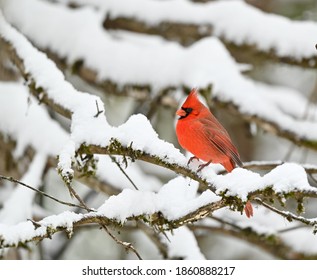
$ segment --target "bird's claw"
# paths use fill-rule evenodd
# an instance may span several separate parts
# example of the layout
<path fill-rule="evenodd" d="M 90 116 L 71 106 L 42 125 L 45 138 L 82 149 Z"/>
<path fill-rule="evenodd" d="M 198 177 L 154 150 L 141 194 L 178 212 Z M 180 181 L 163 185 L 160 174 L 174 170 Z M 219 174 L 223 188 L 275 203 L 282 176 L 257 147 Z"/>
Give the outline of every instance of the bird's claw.
<path fill-rule="evenodd" d="M 187 163 L 187 165 L 188 167 L 190 163 L 195 159 L 199 160 L 198 159 L 196 156 L 192 156 L 192 158 L 191 156 Z"/>
<path fill-rule="evenodd" d="M 197 172 L 199 172 L 204 168 L 209 165 L 212 161 L 208 161 L 207 163 L 199 165 L 199 169 L 198 167 Z"/>

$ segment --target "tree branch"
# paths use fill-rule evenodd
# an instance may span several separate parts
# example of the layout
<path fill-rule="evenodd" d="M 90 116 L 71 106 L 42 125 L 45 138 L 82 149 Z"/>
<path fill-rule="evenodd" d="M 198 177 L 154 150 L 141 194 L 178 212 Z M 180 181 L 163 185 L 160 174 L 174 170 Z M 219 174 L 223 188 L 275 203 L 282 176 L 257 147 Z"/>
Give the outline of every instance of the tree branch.
<path fill-rule="evenodd" d="M 164 244 L 161 240 L 160 235 L 159 237 L 160 232 L 155 231 L 155 229 L 147 225 L 143 222 L 139 221 L 137 221 L 137 228 L 141 229 L 146 235 L 156 246 L 163 257 L 165 259 L 169 258 L 168 257 L 168 252 L 166 244 Z M 163 232 L 162 234 L 164 234 Z"/>
<path fill-rule="evenodd" d="M 113 240 L 118 244 L 124 247 L 127 251 L 131 250 L 138 258 L 140 260 L 142 260 L 142 258 L 138 252 L 131 243 L 127 242 L 125 242 L 119 239 L 114 235 L 111 232 L 107 227 L 106 225 L 102 224 L 101 225 L 102 227 Z"/>
<path fill-rule="evenodd" d="M 108 146 L 104 147 L 92 145 L 88 146 L 84 146 L 83 150 L 92 154 L 113 154 L 130 157 L 133 160 L 140 160 L 160 166 L 171 170 L 179 174 L 183 175 L 192 179 L 200 183 L 200 189 L 202 190 L 209 189 L 216 193 L 218 189 L 213 184 L 209 183 L 202 177 L 194 171 L 186 167 L 181 166 L 173 163 L 173 164 L 164 159 L 162 159 L 154 155 L 149 154 L 139 150 L 134 150 L 131 146 L 127 147 L 123 146 L 119 141 L 115 140 Z M 303 197 L 317 197 L 317 191 L 293 190 L 292 193 L 294 195 L 303 195 Z M 260 194 L 263 191 L 256 191 L 248 194 L 250 199 Z M 274 197 L 274 193 L 272 190 L 272 194 Z M 269 188 L 272 186 L 266 186 Z"/>
<path fill-rule="evenodd" d="M 237 238 L 245 241 L 256 246 L 269 253 L 281 259 L 317 259 L 317 254 L 310 255 L 295 251 L 289 246 L 278 236 L 274 234 L 262 234 L 258 233 L 249 227 L 243 228 L 220 219 L 216 219 L 224 226 L 210 226 L 197 224 L 193 225 L 188 225 L 188 227 L 196 233 L 196 235 L 201 234 L 205 231 L 207 235 L 217 233 L 221 235 L 225 235 Z"/>
<path fill-rule="evenodd" d="M 310 219 L 300 216 L 295 215 L 292 213 L 288 211 L 283 211 L 276 208 L 266 203 L 259 198 L 255 198 L 254 201 L 276 213 L 284 217 L 290 222 L 291 222 L 294 220 L 298 221 L 306 225 L 311 226 L 314 228 L 314 234 L 316 234 L 317 232 L 317 219 Z"/>
<path fill-rule="evenodd" d="M 140 190 L 138 188 L 133 181 L 124 170 L 121 166 L 120 164 L 114 156 L 110 155 L 111 160 L 115 163 L 120 170 L 129 181 L 136 190 Z"/>
<path fill-rule="evenodd" d="M 10 241 L 7 241 L 4 227 L 0 228 L 0 249 L 10 247 L 25 246 L 29 242 L 40 241 L 47 238 L 51 238 L 56 233 L 61 232 L 65 232 L 69 238 L 73 233 L 73 229 L 82 226 L 92 224 L 98 224 L 103 226 L 101 227 L 114 226 L 118 227 L 121 226 L 121 222 L 97 213 L 91 212 L 84 214 L 75 214 L 74 212 L 75 217 L 72 222 L 68 222 L 66 226 L 63 220 L 60 225 L 51 225 L 44 221 L 30 222 L 33 226 L 33 234 L 28 234 L 27 236 L 23 236 L 23 230 L 20 237 L 19 235 L 14 242 L 10 237 Z M 151 215 L 145 214 L 138 216 L 132 216 L 127 218 L 127 221 L 132 220 L 139 220 L 146 221 L 151 227 L 155 226 L 161 230 L 171 230 L 193 222 L 202 219 L 216 210 L 226 206 L 225 201 L 221 200 L 220 201 L 208 204 L 176 220 L 169 220 L 160 213 L 154 213 Z M 115 241 L 135 253 L 135 250 L 131 244 L 126 242 L 121 241 L 115 238 Z M 139 254 L 136 255 L 140 258 Z"/>
<path fill-rule="evenodd" d="M 8 177 L 0 175 L 0 179 L 10 181 L 18 184 L 22 186 L 30 189 L 44 196 L 53 200 L 58 203 L 72 207 L 75 207 L 86 210 L 89 212 L 95 212 L 95 210 L 87 207 L 87 206 L 84 202 L 71 186 L 69 186 L 69 188 L 70 194 L 75 196 L 80 203 L 82 205 L 78 205 L 60 200 L 54 197 L 49 195 L 44 192 L 30 186 L 22 182 L 11 177 Z M 122 246 L 128 251 L 132 251 L 140 260 L 142 259 L 140 255 L 136 249 L 135 249 L 131 243 L 126 242 L 122 241 L 112 234 L 111 232 L 104 223 L 100 223 L 101 226 L 114 241 L 118 244 Z M 33 225 L 36 227 L 41 225 L 37 222 L 32 221 Z M 0 233 L 0 242 L 1 240 L 1 231 Z M 68 230 L 66 233 L 69 234 Z M 1 244 L 0 247 L 1 249 Z"/>
<path fill-rule="evenodd" d="M 271 170 L 275 168 L 280 165 L 284 164 L 286 162 L 282 161 L 252 161 L 250 162 L 244 162 L 243 164 L 243 168 L 245 168 L 251 170 L 255 169 L 264 171 L 267 170 Z M 308 164 L 302 164 L 301 166 L 305 169 L 306 173 L 311 174 L 316 174 L 317 172 L 317 166 L 312 165 Z"/>
<path fill-rule="evenodd" d="M 81 205 L 79 205 L 68 202 L 63 201 L 56 198 L 42 191 L 32 187 L 27 184 L 24 183 L 11 177 L 0 175 L 0 180 L 5 180 L 18 184 L 22 186 L 30 189 L 56 202 L 66 206 L 79 208 L 84 209 L 86 210 L 87 208 Z M 91 209 L 90 209 L 90 211 L 95 211 Z"/>
<path fill-rule="evenodd" d="M 107 16 L 103 23 L 104 29 L 125 30 L 145 34 L 156 35 L 161 36 L 166 39 L 180 42 L 183 45 L 187 46 L 203 38 L 213 36 L 214 25 L 208 24 L 192 24 L 173 21 L 162 21 L 155 24 L 150 24 L 139 19 L 128 17 L 113 17 Z M 220 36 L 220 38 L 232 55 L 236 57 L 239 61 L 248 62 L 253 62 L 255 61 L 260 62 L 269 61 L 288 64 L 305 68 L 317 68 L 317 56 L 306 58 L 302 58 L 301 61 L 290 56 L 280 55 L 273 49 L 266 51 L 260 50 L 257 46 L 246 43 L 238 44 L 225 38 L 224 36 Z"/>
<path fill-rule="evenodd" d="M 287 130 L 280 126 L 276 123 L 272 121 L 267 120 L 256 115 L 251 115 L 247 113 L 242 113 L 238 105 L 237 105 L 232 102 L 224 102 L 218 99 L 219 98 L 214 98 L 214 101 L 217 106 L 225 108 L 230 111 L 234 114 L 237 115 L 249 123 L 255 123 L 265 131 L 278 136 L 285 138 L 289 140 L 298 146 L 306 147 L 313 150 L 317 150 L 317 140 L 311 140 L 299 135 L 294 132 Z"/>
<path fill-rule="evenodd" d="M 222 107 L 230 111 L 241 118 L 250 123 L 255 123 L 264 130 L 268 132 L 290 140 L 297 145 L 312 149 L 313 150 L 317 150 L 317 140 L 310 140 L 291 131 L 286 130 L 278 124 L 259 116 L 242 112 L 237 104 L 230 101 L 223 101 L 217 98 L 214 98 L 214 102 L 216 106 Z M 66 108 L 59 104 L 56 104 L 48 95 L 45 90 L 37 85 L 35 79 L 30 74 L 26 72 L 23 62 L 23 58 L 19 58 L 16 52 L 9 42 L 3 40 L 7 50 L 9 51 L 11 58 L 18 68 L 26 81 L 31 92 L 40 102 L 45 104 L 52 108 L 53 110 L 67 118 L 71 118 L 71 112 Z M 126 85 L 119 88 L 117 84 L 111 81 L 97 82 L 97 73 L 92 74 L 93 70 L 86 69 L 85 65 L 81 64 L 75 67 L 80 77 L 99 87 L 106 89 L 107 92 L 113 92 L 125 95 L 131 95 L 130 93 L 143 99 L 146 98 L 151 90 L 151 85 Z M 167 92 L 174 88 L 169 88 L 161 89 L 162 93 Z M 208 89 L 200 89 L 202 92 L 208 90 Z M 83 74 L 90 71 L 89 75 Z M 185 84 L 183 88 L 188 88 Z"/>

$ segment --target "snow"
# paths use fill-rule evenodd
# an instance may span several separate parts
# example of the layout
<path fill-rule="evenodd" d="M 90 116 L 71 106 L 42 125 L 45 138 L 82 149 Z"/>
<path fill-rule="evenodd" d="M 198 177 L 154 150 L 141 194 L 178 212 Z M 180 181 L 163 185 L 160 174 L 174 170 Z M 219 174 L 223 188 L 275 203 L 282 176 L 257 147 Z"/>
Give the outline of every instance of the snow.
<path fill-rule="evenodd" d="M 57 229 L 58 227 L 62 227 L 66 228 L 67 231 L 72 231 L 73 229 L 73 224 L 78 221 L 83 217 L 83 214 L 78 214 L 73 212 L 67 211 L 66 211 L 61 214 L 57 215 L 52 215 L 45 218 L 41 220 L 38 224 L 43 227 L 50 227 L 53 229 Z"/>
<path fill-rule="evenodd" d="M 24 242 L 32 240 L 32 238 L 37 237 L 42 237 L 49 233 L 49 229 L 52 232 L 59 227 L 64 227 L 67 231 L 72 231 L 73 223 L 79 221 L 83 216 L 82 214 L 78 214 L 71 212 L 67 211 L 57 215 L 49 216 L 38 222 L 36 229 L 31 221 L 23 222 L 13 225 L 0 224 L 0 238 L 3 246 L 10 246 L 14 245 L 18 246 L 19 242 Z"/>
<path fill-rule="evenodd" d="M 192 231 L 190 231 L 186 226 L 173 230 L 173 233 L 168 232 L 167 234 L 169 241 L 165 242 L 168 248 L 170 258 L 180 258 L 190 260 L 201 260 L 205 259 L 204 255 L 201 252 L 196 239 Z"/>
<path fill-rule="evenodd" d="M 72 168 L 73 160 L 75 156 L 75 145 L 74 141 L 68 140 L 65 144 L 63 148 L 60 152 L 58 158 L 58 163 L 57 168 L 61 174 L 64 179 L 67 178 L 73 178 L 74 174 L 74 170 Z"/>
<path fill-rule="evenodd" d="M 123 145 L 130 146 L 134 149 L 143 151 L 151 155 L 155 155 L 163 159 L 167 160 L 171 163 L 178 163 L 181 165 L 185 165 L 187 162 L 184 156 L 180 152 L 179 150 L 174 147 L 174 145 L 166 141 L 159 139 L 157 134 L 154 130 L 149 121 L 145 116 L 141 114 L 136 114 L 138 115 L 133 115 L 123 124 L 117 128 L 113 128 L 113 132 L 111 134 L 123 144 Z"/>
<path fill-rule="evenodd" d="M 32 218 L 33 201 L 36 194 L 35 192 L 26 188 L 22 186 L 16 186 L 16 187 L 8 199 L 4 202 L 3 206 L 0 211 L 0 223 L 4 224 L 8 224 L 12 225 Z M 39 188 L 41 184 L 42 180 L 42 174 L 46 164 L 46 156 L 41 154 L 37 154 L 30 165 L 28 170 L 22 178 L 21 181 L 26 184 L 35 188 Z"/>
<path fill-rule="evenodd" d="M 277 236 L 287 245 L 297 252 L 314 255 L 317 251 L 317 244 L 316 235 L 313 234 L 313 230 L 311 227 L 307 227 L 297 221 L 289 222 L 284 218 L 277 214 L 261 206 L 256 206 L 255 208 L 256 214 L 250 219 L 246 219 L 241 215 L 239 213 L 230 211 L 226 208 L 218 210 L 214 215 L 221 219 L 232 223 L 244 229 L 250 228 L 259 235 L 270 236 L 270 235 Z M 215 222 L 211 220 L 204 220 L 204 224 L 214 226 Z M 297 230 L 293 228 L 298 227 Z"/>
<path fill-rule="evenodd" d="M 115 219 L 123 223 L 125 222 L 128 217 L 143 215 L 151 215 L 160 211 L 168 220 L 175 220 L 195 210 L 200 207 L 219 200 L 210 190 L 205 191 L 199 196 L 196 195 L 196 191 L 198 186 L 196 181 L 195 181 L 181 177 L 176 177 L 163 186 L 161 188 L 157 193 L 146 191 L 138 191 L 130 189 L 124 189 L 121 193 L 116 196 L 112 196 L 98 209 L 97 213 L 106 216 L 111 219 Z"/>
<path fill-rule="evenodd" d="M 62 127 L 50 118 L 45 108 L 39 106 L 37 101 L 31 96 L 29 96 L 27 88 L 21 84 L 8 82 L 0 82 L 0 131 L 16 140 L 16 147 L 14 151 L 14 156 L 18 158 L 23 155 L 25 149 L 29 146 L 41 153 L 55 157 L 60 151 L 68 137 L 66 132 L 61 128 Z"/>
<path fill-rule="evenodd" d="M 29 240 L 33 238 L 33 236 L 37 235 L 44 236 L 46 232 L 44 228 L 39 228 L 35 231 L 34 226 L 31 221 L 26 221 L 28 222 L 22 222 L 15 225 L 9 225 L 1 224 L 0 222 L 0 240 L 3 241 L 3 246 L 18 245 L 19 241 L 24 242 L 25 240 Z"/>
<path fill-rule="evenodd" d="M 3 18 L 0 18 L 2 35 L 16 47 L 19 56 L 23 57 L 27 71 L 39 81 L 38 85 L 44 88 L 50 98 L 56 103 L 61 105 L 72 112 L 71 134 L 70 139 L 61 153 L 59 167 L 67 173 L 69 173 L 71 168 L 71 159 L 74 154 L 74 150 L 78 148 L 83 143 L 104 146 L 108 145 L 111 138 L 116 138 L 124 144 L 129 145 L 133 144 L 134 147 L 150 154 L 156 154 L 161 157 L 168 155 L 172 162 L 183 160 L 185 162 L 183 155 L 171 144 L 159 139 L 146 117 L 142 115 L 131 116 L 127 122 L 118 128 L 112 128 L 107 122 L 104 113 L 95 118 L 96 112 L 96 101 L 100 110 L 104 111 L 103 103 L 99 98 L 88 94 L 80 92 L 74 89 L 71 84 L 65 81 L 64 77 L 53 62 L 47 59 L 45 55 L 37 50 L 20 34 L 5 22 Z"/>
<path fill-rule="evenodd" d="M 303 94 L 299 94 L 299 92 L 290 88 L 275 86 L 272 91 L 272 87 L 268 86 L 267 85 L 267 89 L 264 84 L 259 85 L 264 89 L 264 93 L 268 99 L 272 100 L 281 111 L 288 115 L 297 119 L 308 120 L 315 122 L 317 121 L 317 114 L 316 105 L 305 98 Z M 287 102 L 284 101 L 287 100 Z"/>
<path fill-rule="evenodd" d="M 74 223 L 97 216 L 100 218 L 105 217 L 109 219 L 115 219 L 119 222 L 125 222 L 127 218 L 141 215 L 145 215 L 149 216 L 156 212 L 160 212 L 167 218 L 171 220 L 176 219 L 190 213 L 192 205 L 196 209 L 209 203 L 217 201 L 217 197 L 209 191 L 197 196 L 197 183 L 182 177 L 177 177 L 162 187 L 162 189 L 157 193 L 146 191 L 138 191 L 126 189 L 118 195 L 112 196 L 95 212 L 82 214 L 66 211 L 56 215 L 49 216 L 38 222 L 39 227 L 35 228 L 31 222 L 23 222 L 16 225 L 8 225 L 0 224 L 0 236 L 4 241 L 3 245 L 11 245 L 30 240 L 34 237 L 40 237 L 45 235 L 48 230 L 54 231 L 62 227 L 69 232 L 73 231 Z M 281 230 L 285 231 L 281 236 L 284 241 L 299 252 L 316 253 L 317 247 L 317 243 L 311 229 L 308 228 L 286 231 L 299 224 L 298 222 L 289 223 L 282 217 L 260 206 L 255 208 L 256 214 L 252 219 L 246 219 L 245 216 L 237 212 L 233 212 L 225 208 L 219 210 L 214 213 L 215 216 L 227 221 L 231 222 L 242 228 L 250 228 L 259 234 L 267 235 L 276 234 Z M 187 227 L 182 227 L 167 233 L 170 242 L 166 241 L 170 257 L 183 257 L 186 259 L 204 259 L 192 232 Z M 204 224 L 213 226 L 215 222 L 211 220 L 203 220 Z M 300 232 L 302 237 L 299 242 L 297 233 Z"/>
<path fill-rule="evenodd" d="M 263 176 L 249 170 L 238 168 L 234 169 L 232 172 L 225 175 L 221 175 L 210 177 L 207 180 L 212 184 L 217 185 L 217 193 L 221 193 L 227 190 L 226 195 L 230 196 L 230 195 L 234 196 L 238 195 L 242 200 L 246 201 L 248 193 L 258 190 L 262 190 L 270 186 L 271 186 L 276 193 L 282 193 L 280 194 L 288 193 L 295 190 L 300 191 L 310 191 L 315 192 L 315 188 L 311 187 L 308 181 L 304 168 L 297 164 L 293 163 L 285 163 L 278 166 Z"/>
<path fill-rule="evenodd" d="M 44 229 L 48 227 L 53 230 L 59 227 L 63 227 L 72 232 L 73 224 L 81 219 L 97 216 L 105 217 L 109 219 L 114 219 L 123 224 L 127 218 L 142 215 L 149 215 L 160 212 L 168 219 L 173 220 L 181 217 L 195 210 L 199 207 L 220 200 L 212 192 L 208 190 L 198 196 L 196 192 L 198 186 L 197 182 L 181 177 L 177 177 L 166 184 L 156 193 L 148 191 L 137 191 L 129 189 L 125 189 L 119 194 L 115 196 L 111 196 L 97 211 L 85 214 L 79 214 L 67 211 L 57 215 L 48 216 L 37 223 L 41 226 L 33 230 L 33 237 L 40 232 L 46 232 Z M 31 238 L 30 224 L 25 222 L 11 227 L 0 223 L 0 235 L 4 240 L 4 244 L 8 244 L 22 242 Z M 7 236 L 13 231 L 19 226 L 19 233 L 16 233 L 7 240 Z M 185 234 L 186 238 L 190 238 L 186 232 Z"/>
<path fill-rule="evenodd" d="M 311 228 L 300 228 L 295 230 L 282 233 L 282 237 L 286 242 L 286 243 L 297 251 L 306 254 L 316 254 L 317 250 L 316 234 L 312 234 L 312 232 Z"/>
<path fill-rule="evenodd" d="M 246 219 L 244 215 L 242 215 L 238 212 L 231 211 L 227 208 L 220 209 L 214 213 L 215 217 L 225 221 L 226 222 L 232 223 L 244 229 L 250 228 L 255 232 L 260 235 L 277 235 L 280 230 L 286 230 L 300 224 L 296 222 L 291 223 L 287 222 L 285 218 L 271 211 L 264 207 L 253 204 L 254 210 L 256 214 L 250 219 Z M 202 222 L 206 225 L 214 226 L 219 224 L 219 222 L 212 220 L 207 220 Z"/>
<path fill-rule="evenodd" d="M 316 57 L 315 42 L 314 38 L 317 31 L 317 23 L 308 21 L 294 21 L 278 15 L 268 14 L 242 1 L 231 0 L 223 1 L 215 1 L 205 4 L 192 3 L 191 1 L 177 0 L 164 1 L 154 0 L 149 1 L 145 0 L 112 0 L 108 1 L 94 0 L 88 2 L 84 0 L 59 0 L 59 2 L 66 2 L 76 3 L 80 5 L 89 5 L 97 7 L 105 14 L 109 14 L 111 18 L 122 17 L 136 18 L 143 21 L 149 25 L 155 25 L 165 21 L 202 25 L 209 24 L 213 27 L 213 35 L 223 38 L 238 45 L 245 44 L 256 46 L 259 50 L 267 52 L 274 50 L 278 56 L 284 56 L 293 57 L 299 60 L 306 58 Z M 239 18 L 239 20 L 232 24 L 232 18 Z"/>
<path fill-rule="evenodd" d="M 102 181 L 104 181 L 123 190 L 128 188 L 133 189 L 132 185 L 125 176 L 123 176 L 121 171 L 109 156 L 101 155 L 97 155 L 96 158 L 98 161 L 98 168 L 96 172 L 96 176 Z M 130 177 L 139 190 L 146 191 L 158 191 L 161 186 L 161 181 L 156 177 L 147 174 L 141 169 L 139 165 L 130 163 L 126 168 L 122 162 L 122 157 L 114 156 L 117 161 L 121 164 L 124 169 L 125 173 Z"/>
<path fill-rule="evenodd" d="M 290 163 L 286 163 L 276 167 L 270 172 L 264 176 L 267 185 L 273 185 L 273 190 L 278 193 L 285 192 L 285 193 L 290 192 L 293 190 L 305 191 L 306 190 L 314 190 L 314 188 L 309 186 L 308 180 L 306 176 L 306 173 L 303 167 L 299 166 L 298 164 Z"/>

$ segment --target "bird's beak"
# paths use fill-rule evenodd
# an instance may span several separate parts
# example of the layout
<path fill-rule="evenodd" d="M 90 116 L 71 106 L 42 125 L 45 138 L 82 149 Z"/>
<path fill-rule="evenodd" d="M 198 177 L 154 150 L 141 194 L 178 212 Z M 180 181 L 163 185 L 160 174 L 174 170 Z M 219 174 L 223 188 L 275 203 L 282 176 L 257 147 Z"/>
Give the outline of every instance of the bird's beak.
<path fill-rule="evenodd" d="M 180 110 L 177 110 L 176 115 L 181 116 L 179 117 L 183 117 L 186 116 L 186 112 L 182 109 L 178 109 Z"/>

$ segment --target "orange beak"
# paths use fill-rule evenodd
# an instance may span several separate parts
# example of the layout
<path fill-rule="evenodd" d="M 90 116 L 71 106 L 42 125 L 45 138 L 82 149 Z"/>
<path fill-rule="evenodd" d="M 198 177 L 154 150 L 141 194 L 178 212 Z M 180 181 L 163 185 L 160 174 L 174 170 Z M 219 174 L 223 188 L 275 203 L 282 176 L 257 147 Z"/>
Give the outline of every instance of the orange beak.
<path fill-rule="evenodd" d="M 182 109 L 178 109 L 180 110 L 177 110 L 176 115 L 181 116 L 179 117 L 183 117 L 186 116 L 186 112 Z"/>

